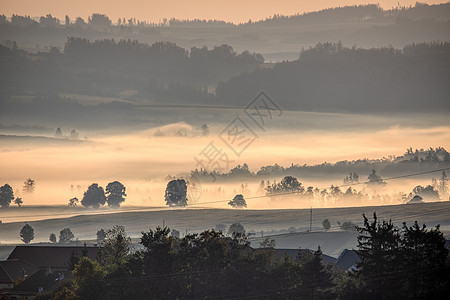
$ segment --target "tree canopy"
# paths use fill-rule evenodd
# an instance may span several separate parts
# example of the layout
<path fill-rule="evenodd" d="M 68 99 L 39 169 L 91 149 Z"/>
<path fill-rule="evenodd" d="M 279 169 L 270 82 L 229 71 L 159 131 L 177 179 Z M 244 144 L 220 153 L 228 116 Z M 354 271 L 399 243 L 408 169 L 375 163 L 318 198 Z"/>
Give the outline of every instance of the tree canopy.
<path fill-rule="evenodd" d="M 405 222 L 401 230 L 395 227 L 391 221 L 379 221 L 375 212 L 371 223 L 364 214 L 364 227 L 358 227 L 359 234 L 357 251 L 360 261 L 357 265 L 357 275 L 363 282 L 366 289 L 364 293 L 372 299 L 382 299 L 388 290 L 391 298 L 432 299 L 437 299 L 445 296 L 447 287 L 449 266 L 447 261 L 448 250 L 445 246 L 446 241 L 438 226 L 428 231 L 424 224 L 421 228 L 417 222 L 408 227 Z"/>
<path fill-rule="evenodd" d="M 114 181 L 114 182 L 109 183 L 106 188 L 106 201 L 109 207 L 115 208 L 119 208 L 121 203 L 125 201 L 126 193 L 125 194 L 126 189 L 124 185 L 118 181 Z"/>
<path fill-rule="evenodd" d="M 241 194 L 239 194 L 235 196 L 228 204 L 234 208 L 242 208 L 247 207 L 246 200 L 245 200 L 243 195 Z"/>
<path fill-rule="evenodd" d="M 165 196 L 166 204 L 169 206 L 186 206 L 188 200 L 186 196 L 187 194 L 187 188 L 186 181 L 183 179 L 175 179 L 177 180 L 173 180 L 168 183 L 165 192 Z"/>
<path fill-rule="evenodd" d="M 297 180 L 298 179 L 293 176 L 286 176 L 278 183 L 274 183 L 270 186 L 266 187 L 267 194 L 271 196 L 275 196 L 285 194 L 289 194 L 290 196 L 297 195 L 303 193 L 305 189 L 302 185 L 302 183 Z"/>
<path fill-rule="evenodd" d="M 89 208 L 98 208 L 103 205 L 104 205 L 106 201 L 106 197 L 103 188 L 96 183 L 94 183 L 89 186 L 87 191 L 84 192 L 84 194 L 83 198 L 81 202 L 82 205 Z"/>
<path fill-rule="evenodd" d="M 65 228 L 60 231 L 59 239 L 59 243 L 68 243 L 72 242 L 75 237 L 70 228 Z"/>
<path fill-rule="evenodd" d="M 12 187 L 8 184 L 6 184 L 0 187 L 0 205 L 2 208 L 6 208 L 10 206 L 11 202 L 14 198 L 14 193 Z"/>
<path fill-rule="evenodd" d="M 22 241 L 27 244 L 31 242 L 34 238 L 34 230 L 31 225 L 27 224 L 25 224 L 22 228 L 20 232 L 20 236 Z"/>

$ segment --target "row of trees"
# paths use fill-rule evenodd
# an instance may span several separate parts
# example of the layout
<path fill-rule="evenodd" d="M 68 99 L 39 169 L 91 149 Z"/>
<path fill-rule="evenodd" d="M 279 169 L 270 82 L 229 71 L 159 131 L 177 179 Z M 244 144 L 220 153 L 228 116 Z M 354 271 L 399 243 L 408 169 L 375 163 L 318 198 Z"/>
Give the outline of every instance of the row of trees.
<path fill-rule="evenodd" d="M 265 188 L 267 195 L 274 199 L 284 196 L 295 197 L 301 197 L 304 199 L 314 199 L 324 201 L 332 199 L 335 202 L 345 199 L 351 199 L 356 200 L 369 199 L 368 195 L 357 191 L 349 187 L 343 192 L 340 187 L 332 185 L 330 188 L 321 190 L 313 187 L 305 187 L 294 176 L 285 176 L 279 183 L 275 182 Z M 417 196 L 428 201 L 448 200 L 449 189 L 448 188 L 448 178 L 444 170 L 438 184 L 436 179 L 432 179 L 432 185 L 427 185 L 424 187 L 420 185 L 416 186 L 409 194 L 401 194 L 399 195 L 405 203 Z M 376 190 L 387 183 L 373 170 L 368 179 L 367 186 Z M 359 182 L 356 172 L 352 174 L 344 179 L 348 184 L 358 184 Z M 376 198 L 380 197 L 378 194 L 372 198 Z"/>
<path fill-rule="evenodd" d="M 131 18 L 127 19 L 123 18 L 118 18 L 116 24 L 113 24 L 112 20 L 105 14 L 94 13 L 85 20 L 81 17 L 77 17 L 72 20 L 67 14 L 63 21 L 49 14 L 40 17 L 37 21 L 29 16 L 23 15 L 25 16 L 13 14 L 9 20 L 4 14 L 0 16 L 0 25 L 6 24 L 19 27 L 36 26 L 40 25 L 42 27 L 73 27 L 88 28 L 96 30 L 106 30 L 114 26 L 128 26 L 132 27 L 136 26 L 141 27 L 153 26 L 165 24 L 148 23 L 135 18 Z"/>
<path fill-rule="evenodd" d="M 96 183 L 91 184 L 85 192 L 81 201 L 81 205 L 88 208 L 93 208 L 97 209 L 107 203 L 109 207 L 114 208 L 119 208 L 121 204 L 125 201 L 126 193 L 126 187 L 121 183 L 117 181 L 108 183 L 106 187 L 106 194 L 104 189 Z M 76 197 L 70 199 L 68 205 L 72 207 L 76 207 L 79 201 Z"/>
<path fill-rule="evenodd" d="M 446 241 L 438 226 L 428 231 L 425 225 L 421 226 L 416 222 L 411 226 L 407 226 L 405 222 L 400 230 L 390 221 L 379 221 L 375 213 L 371 223 L 364 214 L 364 227 L 358 227 L 358 254 L 360 261 L 357 265 L 357 275 L 363 283 L 364 293 L 370 294 L 372 299 L 393 299 L 397 298 L 422 299 L 435 299 L 443 297 L 449 290 L 450 275 L 448 250 L 445 246 Z"/>
<path fill-rule="evenodd" d="M 165 198 L 166 204 L 170 207 L 183 207 L 188 205 L 187 190 L 187 182 L 183 179 L 175 179 L 168 182 L 165 192 Z M 247 207 L 246 201 L 242 194 L 237 194 L 228 204 L 234 208 L 243 208 Z"/>
<path fill-rule="evenodd" d="M 295 198 L 323 203 L 338 203 L 353 200 L 361 201 L 370 199 L 369 195 L 356 190 L 349 186 L 343 191 L 340 187 L 331 185 L 330 188 L 320 189 L 312 186 L 306 187 L 293 176 L 285 176 L 280 182 L 266 183 L 262 180 L 259 188 L 259 192 L 266 191 L 266 195 L 275 201 L 280 199 Z M 397 194 L 398 199 L 406 203 L 415 197 L 419 197 L 428 201 L 432 201 L 447 200 L 448 194 L 448 179 L 444 170 L 438 184 L 434 178 L 432 181 L 433 185 L 428 185 L 424 187 L 420 185 L 416 186 L 409 194 Z M 165 195 L 166 204 L 171 207 L 175 206 L 179 206 L 183 207 L 188 205 L 187 192 L 188 185 L 184 179 L 173 179 L 167 185 Z M 386 183 L 381 176 L 377 175 L 375 169 L 368 177 L 367 186 L 369 190 L 375 192 L 383 188 Z M 234 208 L 246 208 L 247 204 L 243 194 L 236 194 L 234 198 L 227 203 Z M 358 173 L 351 173 L 344 180 L 345 184 L 360 184 Z M 387 195 L 382 195 L 376 194 L 372 196 L 372 200 L 392 199 Z M 241 189 L 243 193 L 249 192 L 248 186 L 242 184 Z"/>
<path fill-rule="evenodd" d="M 360 175 L 365 173 L 371 175 L 368 171 L 373 170 L 377 170 L 387 175 L 397 175 L 401 172 L 405 172 L 412 171 L 416 173 L 420 171 L 428 171 L 431 165 L 432 169 L 444 168 L 450 166 L 450 153 L 441 147 L 434 148 L 430 147 L 429 149 L 415 149 L 410 148 L 402 155 L 397 157 L 392 155 L 378 159 L 361 159 L 350 161 L 339 161 L 335 163 L 330 163 L 326 162 L 314 165 L 303 165 L 293 164 L 287 167 L 276 164 L 272 165 L 263 166 L 255 172 L 252 172 L 247 164 L 238 165 L 226 173 L 210 172 L 203 169 L 191 171 L 191 177 L 207 180 L 211 178 L 212 176 L 218 180 L 233 180 L 246 178 L 250 178 L 282 176 L 303 176 L 307 174 L 350 174 L 344 178 L 344 183 L 350 183 L 359 182 L 361 179 Z"/>
<path fill-rule="evenodd" d="M 415 19 L 420 19 L 429 16 L 433 7 L 423 3 L 416 2 L 415 6 L 403 7 L 399 5 L 389 10 L 385 10 L 377 4 L 359 5 L 331 8 L 324 9 L 319 11 L 303 13 L 299 13 L 289 16 L 277 14 L 255 22 L 250 19 L 247 23 L 242 23 L 238 26 L 283 26 L 314 25 L 326 23 L 346 23 L 365 22 L 368 20 L 391 20 L 398 17 L 409 17 Z M 29 16 L 12 15 L 9 22 L 5 15 L 0 15 L 0 24 L 5 24 L 9 23 L 15 26 L 25 26 L 39 23 L 42 26 L 81 26 L 88 25 L 94 28 L 102 29 L 106 29 L 112 26 L 134 26 L 143 27 L 152 26 L 191 27 L 195 26 L 220 27 L 228 27 L 233 28 L 237 26 L 232 23 L 220 20 L 188 19 L 163 18 L 159 23 L 150 23 L 134 18 L 118 18 L 115 23 L 105 14 L 95 13 L 88 17 L 87 21 L 80 17 L 71 20 L 67 14 L 63 21 L 49 14 L 40 17 L 38 22 Z"/>
<path fill-rule="evenodd" d="M 279 63 L 270 69 L 258 69 L 249 73 L 243 73 L 218 84 L 216 90 L 217 100 L 236 105 L 250 99 L 263 89 L 285 109 L 305 110 L 309 111 L 384 112 L 388 106 L 390 111 L 401 112 L 409 111 L 414 112 L 421 111 L 436 112 L 447 107 L 448 93 L 445 88 L 449 84 L 448 80 L 439 82 L 439 78 L 449 78 L 450 72 L 444 65 L 450 52 L 450 42 L 435 42 L 426 47 L 417 44 L 408 46 L 408 51 L 397 50 L 392 47 L 383 47 L 375 49 L 350 48 L 344 47 L 338 43 L 320 43 L 310 49 L 302 51 L 298 60 Z M 424 97 L 432 100 L 425 102 Z M 414 48 L 421 48 L 416 52 Z"/>
<path fill-rule="evenodd" d="M 209 297 L 234 298 L 342 299 L 444 299 L 449 290 L 450 265 L 443 235 L 438 226 L 430 230 L 416 223 L 412 226 L 395 227 L 390 221 L 379 221 L 375 213 L 372 223 L 364 215 L 364 226 L 358 228 L 359 233 L 357 254 L 360 260 L 355 269 L 348 271 L 323 263 L 320 247 L 315 251 L 299 251 L 297 257 L 284 256 L 274 249 L 275 241 L 268 239 L 262 242 L 259 249 L 250 248 L 246 235 L 235 231 L 229 238 L 220 231 L 208 230 L 198 234 L 188 234 L 181 238 L 174 236 L 168 227 L 142 232 L 139 250 L 132 247 L 131 241 L 122 226 L 117 226 L 107 231 L 97 261 L 82 256 L 74 267 L 73 280 L 66 280 L 50 297 L 57 299 L 121 299 L 125 298 L 146 299 L 211 298 Z"/>
<path fill-rule="evenodd" d="M 57 241 L 57 236 L 53 233 L 51 233 L 49 237 L 50 242 L 55 243 L 59 242 L 60 243 L 64 244 L 65 243 L 70 243 L 74 242 L 75 237 L 70 228 L 65 228 L 60 231 L 59 236 L 59 241 Z M 30 225 L 26 223 L 22 228 L 20 231 L 19 235 L 21 238 L 22 242 L 28 244 L 33 240 L 34 240 L 35 235 L 33 234 L 35 233 L 34 228 Z"/>
<path fill-rule="evenodd" d="M 226 44 L 215 46 L 211 48 L 203 47 L 183 48 L 172 42 L 160 41 L 149 44 L 130 39 L 107 39 L 91 40 L 67 33 L 65 37 L 69 36 L 62 52 L 54 46 L 47 52 L 29 53 L 18 48 L 15 42 L 0 46 L 0 53 L 5 59 L 0 74 L 10 79 L 10 85 L 4 86 L 3 95 L 21 93 L 28 88 L 36 95 L 59 94 L 65 91 L 82 92 L 92 95 L 98 95 L 118 97 L 117 91 L 132 88 L 138 92 L 134 96 L 129 96 L 130 100 L 138 99 L 147 101 L 156 97 L 162 101 L 187 102 L 197 103 L 213 101 L 214 95 L 208 92 L 208 86 L 216 85 L 220 80 L 225 80 L 242 72 L 247 72 L 256 68 L 265 61 L 261 54 L 245 51 L 238 53 L 230 46 Z M 8 72 L 21 69 L 13 79 Z M 105 90 L 105 85 L 111 89 Z"/>
<path fill-rule="evenodd" d="M 2 208 L 6 208 L 10 206 L 12 202 L 18 206 L 21 207 L 23 203 L 23 199 L 20 197 L 15 197 L 14 194 L 13 188 L 8 184 L 4 184 L 4 185 L 0 187 L 0 207 Z M 35 189 L 35 182 L 32 178 L 27 178 L 24 183 L 22 190 L 25 193 L 33 193 Z"/>

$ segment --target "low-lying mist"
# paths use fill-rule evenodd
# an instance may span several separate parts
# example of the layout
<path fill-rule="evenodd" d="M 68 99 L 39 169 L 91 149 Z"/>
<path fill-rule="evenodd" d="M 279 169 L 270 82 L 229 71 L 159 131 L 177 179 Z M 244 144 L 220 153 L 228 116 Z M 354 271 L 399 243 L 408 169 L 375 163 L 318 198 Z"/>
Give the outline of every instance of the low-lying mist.
<path fill-rule="evenodd" d="M 22 137 L 18 140 L 4 138 L 0 148 L 0 185 L 7 183 L 13 187 L 16 196 L 22 197 L 25 205 L 67 205 L 70 198 L 76 197 L 81 200 L 84 192 L 90 184 L 95 182 L 104 187 L 116 179 L 126 186 L 127 197 L 123 206 L 165 206 L 164 193 L 169 175 L 188 179 L 190 171 L 201 167 L 198 162 L 202 153 L 211 142 L 228 156 L 228 161 L 222 163 L 223 173 L 237 165 L 247 163 L 251 171 L 257 171 L 261 166 L 277 164 L 285 166 L 323 163 L 368 158 L 372 159 L 386 157 L 390 155 L 402 155 L 407 148 L 450 147 L 450 124 L 443 115 L 428 115 L 419 119 L 413 115 L 380 116 L 293 112 L 286 112 L 282 119 L 276 121 L 264 131 L 253 129 L 257 136 L 238 157 L 219 136 L 227 126 L 226 119 L 234 114 L 229 112 L 214 122 L 209 123 L 208 129 L 182 122 L 144 129 L 117 129 L 106 131 L 80 132 L 80 140 L 75 143 L 63 138 L 56 145 L 53 139 L 35 141 L 30 137 Z M 440 174 L 428 174 L 430 176 L 405 180 L 390 181 L 381 193 L 386 197 L 377 197 L 363 185 L 353 186 L 357 190 L 369 195 L 366 199 L 343 199 L 339 201 L 317 201 L 291 197 L 274 200 L 266 197 L 248 199 L 247 204 L 250 209 L 355 206 L 403 203 L 400 194 L 410 192 L 415 185 L 429 185 L 431 178 Z M 260 178 L 256 180 L 201 182 L 196 193 L 189 192 L 190 203 L 197 207 L 209 207 L 228 208 L 227 201 L 240 192 L 247 198 L 263 196 L 266 192 L 260 189 Z M 305 176 L 297 179 L 306 187 L 311 186 L 321 189 L 342 184 L 346 173 L 330 174 Z M 33 194 L 21 192 L 25 178 L 33 178 L 37 184 Z M 262 179 L 272 182 L 281 180 L 283 176 L 272 176 Z M 359 174 L 362 182 L 366 180 L 370 170 L 365 174 Z M 242 184 L 248 187 L 242 191 Z"/>

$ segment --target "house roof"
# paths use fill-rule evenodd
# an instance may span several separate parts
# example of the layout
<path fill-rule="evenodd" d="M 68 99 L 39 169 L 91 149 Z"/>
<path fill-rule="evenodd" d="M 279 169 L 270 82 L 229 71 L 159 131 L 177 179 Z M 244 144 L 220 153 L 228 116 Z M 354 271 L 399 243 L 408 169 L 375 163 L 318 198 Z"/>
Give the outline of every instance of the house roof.
<path fill-rule="evenodd" d="M 0 261 L 0 282 L 6 283 L 7 282 L 13 282 L 19 279 L 24 278 L 24 275 L 29 276 L 33 274 L 39 270 L 39 268 L 28 262 L 18 259 L 10 259 L 12 260 Z M 10 281 L 6 281 L 8 276 L 9 280 Z"/>
<path fill-rule="evenodd" d="M 15 248 L 9 256 L 7 260 L 18 259 L 28 262 L 40 268 L 44 268 L 49 267 L 63 269 L 68 267 L 68 263 L 73 251 L 77 257 L 81 257 L 84 246 L 16 246 Z M 95 260 L 99 249 L 98 247 L 87 246 L 87 256 L 91 259 Z"/>
<path fill-rule="evenodd" d="M 355 250 L 351 250 L 345 249 L 343 251 L 338 258 L 335 265 L 343 269 L 347 269 L 347 270 L 353 266 L 358 262 L 361 260 Z"/>
<path fill-rule="evenodd" d="M 300 251 L 307 251 L 311 253 L 313 253 L 313 251 L 309 249 L 274 249 L 278 252 L 283 254 L 287 254 L 290 258 L 295 259 Z M 325 254 L 322 254 L 322 262 L 325 263 L 334 263 L 336 262 L 336 258 L 330 256 Z"/>
<path fill-rule="evenodd" d="M 1 265 L 0 266 L 0 283 L 12 283 L 13 281 L 6 271 L 5 271 Z"/>
<path fill-rule="evenodd" d="M 53 271 L 49 274 L 49 270 L 44 269 L 40 269 L 40 270 L 13 288 L 13 291 L 38 293 L 39 288 L 42 288 L 42 292 L 49 292 L 53 290 L 60 285 L 64 281 L 73 277 L 71 271 Z"/>

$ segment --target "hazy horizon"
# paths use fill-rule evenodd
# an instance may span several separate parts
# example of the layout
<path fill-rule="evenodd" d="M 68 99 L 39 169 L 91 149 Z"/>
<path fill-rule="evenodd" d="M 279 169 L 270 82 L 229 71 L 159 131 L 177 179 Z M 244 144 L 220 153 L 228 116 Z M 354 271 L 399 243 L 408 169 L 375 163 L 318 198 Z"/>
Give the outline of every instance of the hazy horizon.
<path fill-rule="evenodd" d="M 3 0 L 0 8 L 0 12 L 9 16 L 13 14 L 26 15 L 33 17 L 38 17 L 51 14 L 63 21 L 67 14 L 73 20 L 77 17 L 81 17 L 86 20 L 91 14 L 96 13 L 106 14 L 115 22 L 120 18 L 136 18 L 142 21 L 157 23 L 161 22 L 164 18 L 217 20 L 235 23 L 246 23 L 249 19 L 257 21 L 272 17 L 274 14 L 291 15 L 307 13 L 330 8 L 355 5 L 378 4 L 384 9 L 390 9 L 398 7 L 398 5 L 407 7 L 415 5 L 417 1 L 413 0 L 400 1 L 390 0 L 373 1 L 349 0 L 330 1 L 332 0 L 308 1 L 284 0 L 280 1 L 263 1 L 252 0 L 240 1 L 236 0 L 217 2 L 213 3 L 206 0 L 197 0 L 188 2 L 181 0 L 173 0 L 160 2 L 154 1 L 134 0 L 124 3 L 112 2 L 106 0 L 94 1 L 83 0 L 74 2 L 66 0 L 65 1 L 45 0 L 37 2 L 30 0 Z M 419 3 L 432 4 L 448 3 L 448 1 L 438 0 L 434 1 L 426 0 Z"/>

